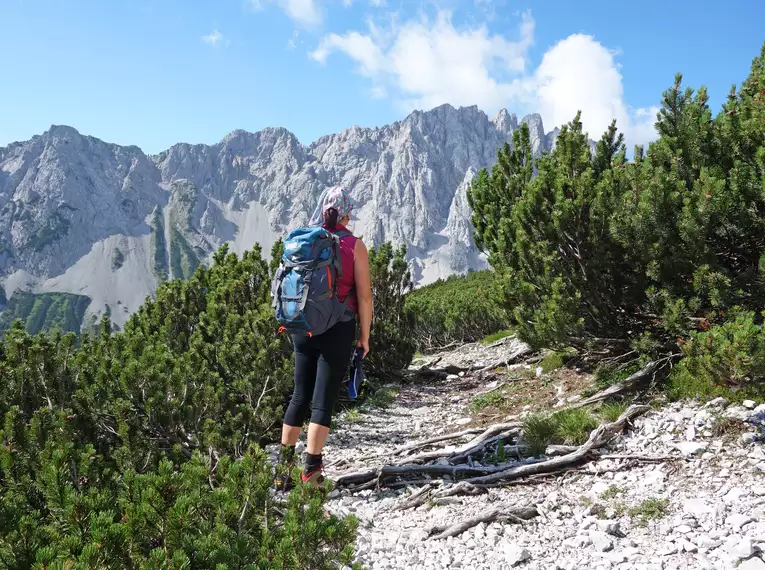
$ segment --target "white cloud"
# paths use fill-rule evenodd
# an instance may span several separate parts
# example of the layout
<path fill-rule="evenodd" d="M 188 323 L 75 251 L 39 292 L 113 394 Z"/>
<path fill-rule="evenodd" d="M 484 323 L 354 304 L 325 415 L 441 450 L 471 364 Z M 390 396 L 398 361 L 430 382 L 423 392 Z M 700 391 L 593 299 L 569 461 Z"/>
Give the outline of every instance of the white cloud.
<path fill-rule="evenodd" d="M 440 11 L 434 20 L 422 19 L 409 21 L 399 25 L 394 22 L 387 31 L 371 26 L 368 33 L 353 31 L 343 35 L 331 34 L 324 37 L 309 55 L 318 62 L 325 64 L 333 53 L 343 53 L 358 64 L 357 72 L 370 79 L 373 85 L 370 95 L 377 98 L 387 96 L 406 109 L 428 109 L 447 102 L 457 106 L 476 105 L 490 113 L 503 107 L 541 113 L 548 131 L 571 120 L 580 109 L 583 123 L 593 139 L 598 139 L 614 117 L 630 144 L 644 143 L 656 137 L 653 127 L 656 109 L 633 109 L 625 102 L 621 71 L 613 53 L 590 36 L 575 33 L 549 48 L 536 69 L 531 69 L 527 51 L 533 45 L 535 22 L 528 12 L 522 15 L 518 31 L 513 38 L 490 33 L 485 26 L 462 28 L 455 27 L 448 11 Z"/>
<path fill-rule="evenodd" d="M 321 6 L 321 0 L 250 0 L 250 5 L 253 10 L 259 10 L 263 8 L 263 4 L 267 2 L 277 3 L 280 8 L 294 21 L 299 24 L 308 27 L 316 26 L 322 23 L 323 19 L 323 10 Z"/>
<path fill-rule="evenodd" d="M 266 4 L 277 4 L 287 16 L 297 23 L 304 27 L 316 27 L 322 24 L 324 20 L 325 5 L 335 2 L 339 2 L 339 0 L 247 0 L 246 4 L 254 11 L 262 10 Z M 380 8 L 387 5 L 387 0 L 368 0 L 369 5 Z M 342 0 L 342 5 L 347 8 L 352 7 L 357 0 Z"/>
<path fill-rule="evenodd" d="M 502 105 L 518 87 L 513 82 L 507 83 L 496 78 L 524 72 L 526 65 L 526 52 L 533 42 L 534 21 L 528 13 L 523 16 L 518 39 L 508 40 L 501 36 L 490 34 L 485 26 L 473 29 L 459 30 L 453 26 L 450 12 L 440 11 L 433 22 L 426 20 L 409 22 L 393 31 L 392 40 L 373 28 L 368 35 L 353 32 L 343 35 L 332 34 L 323 38 L 316 49 L 309 55 L 323 64 L 333 52 L 343 52 L 359 64 L 359 72 L 379 82 L 393 83 L 408 107 L 429 108 L 447 102 L 459 105 L 478 105 L 485 108 L 492 108 Z"/>
<path fill-rule="evenodd" d="M 617 119 L 617 126 L 624 132 L 631 144 L 645 143 L 655 137 L 653 125 L 658 108 L 631 109 L 625 102 L 622 75 L 619 66 L 615 60 L 615 52 L 607 49 L 591 36 L 575 34 L 560 41 L 547 51 L 529 83 L 531 101 L 548 124 L 559 125 L 571 120 L 578 110 L 582 110 L 582 120 L 592 139 L 598 139 L 613 119 Z"/>
<path fill-rule="evenodd" d="M 358 72 L 368 77 L 374 77 L 383 71 L 387 63 L 384 53 L 371 37 L 357 32 L 351 32 L 345 35 L 331 34 L 323 38 L 317 48 L 309 55 L 318 62 L 325 63 L 331 53 L 338 51 L 346 53 L 359 64 Z"/>
<path fill-rule="evenodd" d="M 318 5 L 317 0 L 281 0 L 281 3 L 286 13 L 294 20 L 303 24 L 312 25 L 320 24 L 323 18 L 321 9 Z"/>
<path fill-rule="evenodd" d="M 214 30 L 213 32 L 208 35 L 202 36 L 202 41 L 208 44 L 213 46 L 217 46 L 226 39 L 224 37 L 218 30 Z"/>

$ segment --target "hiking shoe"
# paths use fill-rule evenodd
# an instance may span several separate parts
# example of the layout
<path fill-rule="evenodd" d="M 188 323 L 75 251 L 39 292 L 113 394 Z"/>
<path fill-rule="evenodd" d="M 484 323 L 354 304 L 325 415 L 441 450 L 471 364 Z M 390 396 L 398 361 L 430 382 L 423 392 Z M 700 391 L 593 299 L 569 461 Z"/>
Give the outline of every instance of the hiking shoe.
<path fill-rule="evenodd" d="M 323 472 L 323 466 L 319 465 L 307 473 L 305 471 L 301 473 L 301 477 L 302 483 L 306 484 L 312 487 L 320 487 L 324 485 L 325 479 Z"/>

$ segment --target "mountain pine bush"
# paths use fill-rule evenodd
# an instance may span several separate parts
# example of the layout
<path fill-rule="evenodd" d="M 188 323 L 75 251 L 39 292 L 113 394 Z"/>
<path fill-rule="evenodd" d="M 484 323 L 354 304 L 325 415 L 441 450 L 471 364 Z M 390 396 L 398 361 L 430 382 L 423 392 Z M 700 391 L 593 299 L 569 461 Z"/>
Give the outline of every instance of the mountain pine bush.
<path fill-rule="evenodd" d="M 405 298 L 413 286 L 409 267 L 406 261 L 406 246 L 396 249 L 388 242 L 369 250 L 369 261 L 373 296 L 374 312 L 370 340 L 370 352 L 365 361 L 365 373 L 379 379 L 385 379 L 395 375 L 410 364 L 415 353 L 414 326 L 414 316 L 405 309 Z"/>
<path fill-rule="evenodd" d="M 477 244 L 489 254 L 490 262 L 505 281 L 505 301 L 521 336 L 535 345 L 563 345 L 592 338 L 621 339 L 626 345 L 647 333 L 658 346 L 671 350 L 678 338 L 723 321 L 725 312 L 735 307 L 758 312 L 765 304 L 765 50 L 754 60 L 750 76 L 737 91 L 733 90 L 721 112 L 713 117 L 705 89 L 683 89 L 680 75 L 664 94 L 656 125 L 659 137 L 645 151 L 638 146 L 628 161 L 622 135 L 614 122 L 592 149 L 578 115 L 562 129 L 552 152 L 536 160 L 532 155 L 528 130 L 524 125 L 515 133 L 513 143 L 500 150 L 495 167 L 480 172 L 468 192 Z"/>
<path fill-rule="evenodd" d="M 418 350 L 425 352 L 456 343 L 477 341 L 489 335 L 505 329 L 509 318 L 503 304 L 502 287 L 501 278 L 493 271 L 488 270 L 472 272 L 465 276 L 456 275 L 415 290 L 407 295 L 404 308 L 414 317 L 414 336 Z"/>
<path fill-rule="evenodd" d="M 104 320 L 97 335 L 73 335 L 29 335 L 18 321 L 0 345 L 0 557 L 6 568 L 204 569 L 247 568 L 332 568 L 352 562 L 355 521 L 324 517 L 321 494 L 300 488 L 293 492 L 286 506 L 275 503 L 268 491 L 273 475 L 259 444 L 273 440 L 280 426 L 284 396 L 292 381 L 292 356 L 288 337 L 277 335 L 270 299 L 270 272 L 257 247 L 240 258 L 223 248 L 216 254 L 212 267 L 200 267 L 189 281 L 169 281 L 129 319 L 122 333 L 112 334 L 109 320 Z"/>

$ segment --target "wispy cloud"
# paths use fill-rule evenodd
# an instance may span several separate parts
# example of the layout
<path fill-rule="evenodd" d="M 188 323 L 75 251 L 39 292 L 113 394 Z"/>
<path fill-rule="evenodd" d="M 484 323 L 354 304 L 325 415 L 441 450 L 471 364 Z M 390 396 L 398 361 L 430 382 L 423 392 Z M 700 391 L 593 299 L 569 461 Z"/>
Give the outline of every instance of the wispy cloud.
<path fill-rule="evenodd" d="M 287 45 L 287 49 L 291 51 L 295 50 L 297 46 L 300 34 L 299 30 L 294 30 L 293 33 L 292 37 L 288 40 Z"/>
<path fill-rule="evenodd" d="M 323 21 L 323 10 L 320 0 L 250 0 L 250 5 L 253 10 L 261 10 L 268 3 L 275 3 L 295 22 L 306 27 L 314 27 L 320 25 Z"/>
<path fill-rule="evenodd" d="M 205 35 L 201 37 L 202 41 L 212 46 L 216 47 L 226 43 L 225 37 L 216 29 L 211 34 Z"/>

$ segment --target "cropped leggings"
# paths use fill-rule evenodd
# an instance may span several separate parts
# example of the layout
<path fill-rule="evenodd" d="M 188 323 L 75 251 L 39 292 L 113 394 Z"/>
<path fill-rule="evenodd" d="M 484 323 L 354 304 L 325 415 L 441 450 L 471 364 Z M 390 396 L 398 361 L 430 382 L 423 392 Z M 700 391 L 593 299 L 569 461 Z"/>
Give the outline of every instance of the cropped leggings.
<path fill-rule="evenodd" d="M 333 411 L 350 362 L 357 323 L 353 321 L 341 322 L 323 334 L 313 337 L 293 335 L 293 341 L 295 356 L 295 371 L 294 390 L 284 418 L 284 423 L 289 426 L 298 427 L 303 426 L 311 406 L 311 423 L 315 423 L 326 427 L 330 426 Z"/>

